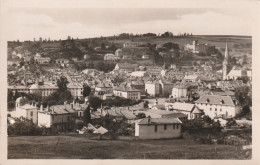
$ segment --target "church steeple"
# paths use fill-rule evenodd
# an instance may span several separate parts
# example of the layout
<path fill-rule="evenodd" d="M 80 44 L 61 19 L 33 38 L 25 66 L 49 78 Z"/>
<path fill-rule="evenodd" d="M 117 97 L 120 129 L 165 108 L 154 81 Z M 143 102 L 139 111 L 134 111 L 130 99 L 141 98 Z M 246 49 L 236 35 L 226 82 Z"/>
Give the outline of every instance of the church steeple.
<path fill-rule="evenodd" d="M 228 49 L 228 45 L 226 41 L 226 43 L 225 54 L 223 64 L 223 72 L 222 70 L 223 76 L 223 80 L 226 80 L 227 78 L 227 72 L 228 58 L 229 54 Z"/>
<path fill-rule="evenodd" d="M 225 58 L 227 61 L 229 54 L 228 47 L 228 43 L 226 42 L 225 54 Z"/>

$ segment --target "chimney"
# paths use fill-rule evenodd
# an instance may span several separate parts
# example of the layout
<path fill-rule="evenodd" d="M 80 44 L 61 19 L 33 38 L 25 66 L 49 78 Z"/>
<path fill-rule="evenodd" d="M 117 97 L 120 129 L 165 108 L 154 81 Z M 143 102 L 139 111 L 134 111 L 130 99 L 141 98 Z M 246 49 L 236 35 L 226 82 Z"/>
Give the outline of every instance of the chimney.
<path fill-rule="evenodd" d="M 41 104 L 40 109 L 40 111 L 43 111 L 43 104 Z"/>
<path fill-rule="evenodd" d="M 73 109 L 73 105 L 75 104 L 71 103 L 70 106 L 71 109 Z"/>

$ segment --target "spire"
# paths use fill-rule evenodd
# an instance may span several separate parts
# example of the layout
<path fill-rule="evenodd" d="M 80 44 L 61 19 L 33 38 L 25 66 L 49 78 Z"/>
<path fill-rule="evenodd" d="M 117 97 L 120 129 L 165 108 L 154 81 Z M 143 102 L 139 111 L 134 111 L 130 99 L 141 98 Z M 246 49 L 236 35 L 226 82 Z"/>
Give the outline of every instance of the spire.
<path fill-rule="evenodd" d="M 225 55 L 225 59 L 228 59 L 229 52 L 228 51 L 228 43 L 226 42 Z"/>

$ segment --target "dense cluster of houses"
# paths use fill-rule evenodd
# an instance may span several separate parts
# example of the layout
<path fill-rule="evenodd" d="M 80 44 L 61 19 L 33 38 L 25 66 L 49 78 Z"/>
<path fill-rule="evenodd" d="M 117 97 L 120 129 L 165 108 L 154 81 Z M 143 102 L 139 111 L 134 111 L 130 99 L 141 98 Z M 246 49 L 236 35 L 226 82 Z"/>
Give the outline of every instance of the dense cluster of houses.
<path fill-rule="evenodd" d="M 117 49 L 114 54 L 109 53 L 104 55 L 104 61 L 117 61 L 113 71 L 107 73 L 94 69 L 87 69 L 78 71 L 70 65 L 71 60 L 61 58 L 55 60 L 55 63 L 64 68 L 52 66 L 43 66 L 39 75 L 25 68 L 15 71 L 8 71 L 9 81 L 8 90 L 13 92 L 36 93 L 43 97 L 47 97 L 59 89 L 56 83 L 60 76 L 66 77 L 68 81 L 67 87 L 74 99 L 84 99 L 83 94 L 83 85 L 86 84 L 90 87 L 95 96 L 103 100 L 115 97 L 120 97 L 133 100 L 140 100 L 145 98 L 157 100 L 157 97 L 166 98 L 164 104 L 160 105 L 156 100 L 154 104 L 149 103 L 148 109 L 144 105 L 127 107 L 102 107 L 95 111 L 90 112 L 92 119 L 97 120 L 108 115 L 116 121 L 120 121 L 125 120 L 130 123 L 135 123 L 135 136 L 146 139 L 171 138 L 179 137 L 181 133 L 182 122 L 186 120 L 198 119 L 207 114 L 211 119 L 218 118 L 224 119 L 229 118 L 233 118 L 239 113 L 240 108 L 236 102 L 234 95 L 234 88 L 244 85 L 251 86 L 251 81 L 244 83 L 241 78 L 247 78 L 251 80 L 251 71 L 239 70 L 233 69 L 227 73 L 228 57 L 227 46 L 221 74 L 217 72 L 213 73 L 208 65 L 182 67 L 173 64 L 168 68 L 164 66 L 144 65 L 132 63 L 117 62 L 121 59 L 124 59 L 124 54 L 122 50 L 140 46 L 142 44 L 136 43 L 125 43 L 123 49 Z M 73 129 L 76 123 L 76 119 L 81 119 L 88 105 L 87 103 L 81 104 L 75 102 L 68 104 L 43 107 L 37 108 L 34 103 L 30 103 L 26 98 L 21 97 L 16 100 L 15 111 L 9 112 L 12 117 L 23 117 L 32 120 L 36 125 L 47 127 L 53 127 L 60 131 L 64 130 Z M 191 45 L 186 45 L 186 48 L 194 52 L 204 52 L 212 46 L 198 44 L 196 41 Z M 25 55 L 20 55 L 14 52 L 12 59 L 8 60 L 8 65 L 19 64 L 21 58 L 27 59 Z M 50 63 L 50 58 L 37 54 L 33 58 L 39 65 Z M 149 55 L 143 54 L 142 59 L 150 59 Z M 141 119 L 137 116 L 144 114 L 145 118 Z M 73 62 L 79 62 L 74 57 Z"/>

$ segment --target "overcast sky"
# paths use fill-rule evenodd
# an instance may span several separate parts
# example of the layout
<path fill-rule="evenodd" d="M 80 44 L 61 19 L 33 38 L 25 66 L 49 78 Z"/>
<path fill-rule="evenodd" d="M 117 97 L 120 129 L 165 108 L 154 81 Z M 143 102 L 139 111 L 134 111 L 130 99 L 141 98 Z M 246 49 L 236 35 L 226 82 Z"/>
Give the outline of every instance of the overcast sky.
<path fill-rule="evenodd" d="M 150 32 L 158 34 L 166 31 L 170 31 L 176 34 L 185 32 L 192 33 L 196 35 L 252 35 L 252 19 L 252 13 L 246 12 L 242 9 L 209 9 L 198 8 L 194 9 L 174 8 L 147 9 L 137 8 L 106 8 L 26 8 L 10 8 L 8 11 L 8 18 L 7 22 L 8 30 L 8 40 L 33 40 L 33 38 L 39 39 L 39 37 L 55 39 L 65 39 L 69 35 L 75 38 L 82 38 L 106 36 L 123 33 L 146 33 Z"/>

